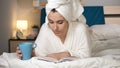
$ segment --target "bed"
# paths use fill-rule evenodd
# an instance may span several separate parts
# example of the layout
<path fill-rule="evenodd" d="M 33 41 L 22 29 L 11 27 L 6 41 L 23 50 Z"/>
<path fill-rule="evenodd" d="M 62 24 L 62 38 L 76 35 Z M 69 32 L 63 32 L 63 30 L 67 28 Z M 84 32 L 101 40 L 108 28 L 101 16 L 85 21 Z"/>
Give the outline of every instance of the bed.
<path fill-rule="evenodd" d="M 105 24 L 105 16 L 103 10 L 103 6 L 84 6 L 85 12 L 82 14 L 86 16 L 88 28 L 90 32 L 92 41 L 93 42 L 92 49 L 92 56 L 91 58 L 81 59 L 74 61 L 67 62 L 57 63 L 42 61 L 38 59 L 35 57 L 33 57 L 29 60 L 23 61 L 17 58 L 16 53 L 3 53 L 0 57 L 0 68 L 49 68 L 47 67 L 52 68 L 120 68 L 120 25 L 116 24 Z M 41 26 L 44 22 L 45 16 L 45 9 L 43 8 L 41 12 Z M 93 19 L 95 20 L 92 20 Z"/>

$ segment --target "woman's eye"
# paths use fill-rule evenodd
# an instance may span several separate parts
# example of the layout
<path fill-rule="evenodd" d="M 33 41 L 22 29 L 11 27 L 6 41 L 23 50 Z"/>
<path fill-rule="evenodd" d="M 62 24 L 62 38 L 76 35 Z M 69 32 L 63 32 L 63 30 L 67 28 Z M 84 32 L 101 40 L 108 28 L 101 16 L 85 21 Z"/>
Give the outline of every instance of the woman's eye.
<path fill-rule="evenodd" d="M 62 21 L 58 21 L 58 24 L 62 24 L 64 22 Z"/>

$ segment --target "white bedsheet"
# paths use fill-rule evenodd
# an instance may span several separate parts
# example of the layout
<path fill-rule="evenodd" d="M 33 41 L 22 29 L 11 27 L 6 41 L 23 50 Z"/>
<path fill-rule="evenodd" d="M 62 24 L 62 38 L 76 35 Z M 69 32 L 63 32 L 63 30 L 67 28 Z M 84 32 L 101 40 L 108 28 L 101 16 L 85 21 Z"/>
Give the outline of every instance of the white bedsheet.
<path fill-rule="evenodd" d="M 100 40 L 94 41 L 93 40 L 92 52 L 93 56 L 97 56 L 99 52 L 100 54 L 102 51 L 106 51 L 109 50 L 115 52 L 113 53 L 115 54 L 120 53 L 120 51 L 118 51 L 119 48 L 120 50 L 120 38 L 113 38 L 115 39 L 104 40 L 98 41 Z M 110 53 L 113 54 L 112 52 L 109 52 L 110 55 Z M 117 51 L 113 51 L 116 49 Z"/>
<path fill-rule="evenodd" d="M 73 61 L 68 62 L 56 63 L 43 61 L 39 60 L 34 57 L 29 60 L 23 61 L 18 59 L 15 53 L 2 53 L 4 54 L 0 56 L 0 68 L 49 68 L 47 67 L 52 68 L 115 68 L 120 67 L 120 55 L 118 56 L 117 54 L 116 57 L 117 55 L 116 59 L 114 54 L 114 56 L 110 55 L 112 56 L 106 55 L 108 56 L 98 57 L 94 57 L 85 59 L 81 59 Z"/>

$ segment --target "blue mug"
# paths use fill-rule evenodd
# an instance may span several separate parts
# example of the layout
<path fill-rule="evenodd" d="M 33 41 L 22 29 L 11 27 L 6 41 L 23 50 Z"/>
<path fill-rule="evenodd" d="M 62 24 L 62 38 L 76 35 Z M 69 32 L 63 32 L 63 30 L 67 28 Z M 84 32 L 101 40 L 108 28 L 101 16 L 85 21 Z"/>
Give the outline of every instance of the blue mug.
<path fill-rule="evenodd" d="M 19 47 L 21 51 L 22 55 L 22 60 L 27 60 L 31 58 L 33 48 L 37 47 L 32 45 L 34 44 L 31 42 L 23 42 L 19 44 Z M 36 45 L 35 43 L 34 45 Z"/>

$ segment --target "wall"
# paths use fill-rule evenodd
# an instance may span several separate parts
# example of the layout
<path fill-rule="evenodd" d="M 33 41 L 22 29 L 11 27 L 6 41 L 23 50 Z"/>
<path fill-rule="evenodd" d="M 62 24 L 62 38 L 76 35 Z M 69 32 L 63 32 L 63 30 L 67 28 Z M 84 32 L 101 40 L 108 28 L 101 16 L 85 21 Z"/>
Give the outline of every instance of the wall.
<path fill-rule="evenodd" d="M 113 6 L 114 4 L 114 6 L 118 5 L 116 6 L 120 5 L 120 0 L 80 0 L 85 2 L 85 5 L 104 5 L 107 6 L 105 5 L 109 6 L 107 5 L 111 6 L 109 5 Z M 47 0 L 40 0 L 40 2 L 47 2 Z"/>
<path fill-rule="evenodd" d="M 120 7 L 120 0 L 82 0 L 85 1 L 85 5 L 97 5 L 110 6 L 118 6 L 119 5 Z"/>
<path fill-rule="evenodd" d="M 17 1 L 15 0 L 0 0 L 0 10 L 1 8 L 0 13 L 0 54 L 2 54 L 4 52 L 8 52 L 8 40 L 12 33 L 12 30 L 13 22 L 15 22 L 16 16 L 16 7 Z"/>
<path fill-rule="evenodd" d="M 34 12 L 34 9 L 32 5 L 33 1 L 34 0 L 16 0 L 18 1 L 18 3 L 17 1 L 18 5 L 17 9 L 18 7 L 17 12 L 17 19 L 23 19 L 28 20 L 28 26 L 29 24 L 28 31 L 29 29 L 28 34 L 31 33 L 32 29 L 31 27 L 35 24 L 36 25 L 40 25 L 40 12 L 36 12 L 38 13 Z"/>

